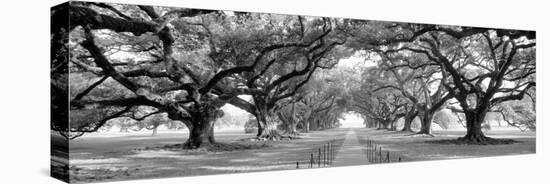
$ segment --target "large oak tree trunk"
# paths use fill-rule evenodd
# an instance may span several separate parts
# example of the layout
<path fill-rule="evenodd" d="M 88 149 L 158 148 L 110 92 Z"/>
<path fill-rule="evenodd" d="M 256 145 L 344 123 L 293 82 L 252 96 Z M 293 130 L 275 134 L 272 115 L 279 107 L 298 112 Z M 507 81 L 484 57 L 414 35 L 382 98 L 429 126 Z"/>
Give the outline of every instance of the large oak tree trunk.
<path fill-rule="evenodd" d="M 289 122 L 290 124 L 288 128 L 291 135 L 298 135 L 297 129 L 296 128 L 297 124 L 295 116 L 296 110 L 296 102 L 293 102 L 292 105 L 291 109 L 290 114 Z"/>
<path fill-rule="evenodd" d="M 391 121 L 390 130 L 395 131 L 397 130 L 396 123 L 397 120 L 393 121 Z"/>
<path fill-rule="evenodd" d="M 215 143 L 214 132 L 214 121 L 209 121 L 208 118 L 201 118 L 203 119 L 198 122 L 193 122 L 193 126 L 189 128 L 189 137 L 185 144 L 184 143 L 184 147 L 193 149 L 196 148 L 207 145 Z"/>
<path fill-rule="evenodd" d="M 310 118 L 309 125 L 309 129 L 312 130 L 317 130 L 317 118 L 314 116 Z"/>
<path fill-rule="evenodd" d="M 424 112 L 421 118 L 421 127 L 419 132 L 417 133 L 420 134 L 426 134 L 431 135 L 431 126 L 434 114 L 428 111 Z"/>
<path fill-rule="evenodd" d="M 281 138 L 281 136 L 277 129 L 277 122 L 275 117 L 273 116 L 267 116 L 269 117 L 264 117 L 260 118 L 260 122 L 259 124 L 257 137 L 260 139 L 277 140 Z"/>
<path fill-rule="evenodd" d="M 329 128 L 334 128 L 336 124 L 336 116 L 335 114 L 331 114 L 329 124 Z"/>
<path fill-rule="evenodd" d="M 198 148 L 202 146 L 215 143 L 213 127 L 214 122 L 205 122 L 207 123 L 202 123 L 192 127 L 190 130 L 189 138 L 185 144 L 187 148 Z"/>
<path fill-rule="evenodd" d="M 410 111 L 404 116 L 404 125 L 402 130 L 400 131 L 407 131 L 412 132 L 412 128 L 411 127 L 412 123 L 417 115 L 418 115 L 418 111 L 417 111 L 414 109 Z"/>
<path fill-rule="evenodd" d="M 294 121 L 292 121 L 289 128 L 289 133 L 294 134 L 298 134 L 298 132 L 296 126 L 297 128 L 297 123 Z"/>
<path fill-rule="evenodd" d="M 215 143 L 214 132 L 214 128 L 215 120 L 223 115 L 223 111 L 216 107 L 208 105 L 202 105 L 198 111 L 191 113 L 191 121 L 188 125 L 189 132 L 189 136 L 188 140 L 184 144 L 184 148 L 194 149 L 197 148 L 210 145 Z"/>
<path fill-rule="evenodd" d="M 284 126 L 285 132 L 285 133 L 291 135 L 289 136 L 294 136 L 299 134 L 297 131 L 296 127 L 296 123 L 294 119 L 291 117 L 284 116 L 283 113 L 280 112 L 276 114 L 282 122 Z"/>
<path fill-rule="evenodd" d="M 481 126 L 484 121 L 487 112 L 487 108 L 479 108 L 475 110 L 469 110 L 465 112 L 466 123 L 467 133 L 464 137 L 458 139 L 460 140 L 470 144 L 487 144 L 487 142 L 491 140 L 491 139 L 485 136 L 482 130 L 482 126 Z"/>
<path fill-rule="evenodd" d="M 385 120 L 379 123 L 380 126 L 379 129 L 389 129 L 390 128 L 389 125 L 390 127 L 390 122 L 389 122 Z"/>
<path fill-rule="evenodd" d="M 277 126 L 278 120 L 275 115 L 267 110 L 267 108 L 262 108 L 264 109 L 261 109 L 257 116 L 258 126 L 257 139 L 277 140 L 281 138 L 281 134 L 277 131 Z"/>
<path fill-rule="evenodd" d="M 414 119 L 414 117 L 406 116 L 404 119 L 404 125 L 402 130 L 400 131 L 407 131 L 412 132 L 412 130 L 411 126 Z"/>

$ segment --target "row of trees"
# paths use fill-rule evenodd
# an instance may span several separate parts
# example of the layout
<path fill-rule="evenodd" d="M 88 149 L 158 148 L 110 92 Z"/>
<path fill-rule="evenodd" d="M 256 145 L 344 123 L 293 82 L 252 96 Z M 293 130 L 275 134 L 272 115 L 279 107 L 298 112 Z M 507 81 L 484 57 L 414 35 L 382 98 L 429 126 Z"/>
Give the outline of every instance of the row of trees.
<path fill-rule="evenodd" d="M 61 68 L 68 68 L 71 80 L 69 94 L 65 94 L 70 100 L 70 127 L 51 126 L 69 138 L 75 138 L 85 133 L 97 131 L 109 121 L 123 117 L 140 121 L 156 114 L 166 114 L 169 119 L 183 122 L 191 132 L 184 147 L 195 148 L 215 142 L 213 124 L 223 115 L 222 106 L 231 104 L 248 112 L 256 117 L 258 125 L 258 138 L 279 138 L 277 113 L 288 104 L 295 104 L 298 100 L 292 97 L 311 79 L 316 70 L 333 68 L 341 54 L 336 48 L 345 43 L 346 39 L 336 27 L 338 23 L 335 19 L 250 13 L 144 6 L 80 2 L 70 2 L 69 7 L 61 7 L 52 11 L 52 17 L 70 16 L 70 21 L 60 22 L 52 27 L 52 43 L 59 37 L 69 38 L 66 44 L 52 47 L 52 52 L 68 50 L 70 57 L 58 57 L 54 61 L 65 64 Z M 316 100 L 303 100 L 304 104 L 311 105 Z M 153 108 L 153 111 L 142 111 L 143 107 Z M 243 99 L 243 95 L 252 97 L 250 101 Z M 59 125 L 67 123 L 60 121 L 52 124 Z M 313 116 L 312 112 L 301 117 Z M 310 94 L 303 94 L 304 98 Z"/>
<path fill-rule="evenodd" d="M 362 49 L 367 50 L 370 58 L 377 61 L 378 65 L 365 71 L 363 86 L 364 90 L 358 91 L 354 96 L 359 103 L 355 106 L 368 117 L 386 127 L 391 123 L 402 117 L 405 121 L 404 131 L 410 131 L 410 124 L 417 115 L 421 121 L 420 134 L 431 134 L 430 128 L 435 113 L 445 108 L 450 109 L 464 119 L 467 133 L 460 141 L 467 143 L 496 143 L 494 139 L 486 137 L 482 131 L 482 125 L 485 121 L 488 113 L 495 112 L 503 116 L 502 118 L 512 126 L 534 128 L 535 124 L 534 108 L 536 60 L 535 55 L 535 32 L 528 31 L 433 25 L 390 23 L 369 24 L 365 23 L 364 28 L 382 30 L 377 38 L 364 37 L 368 44 L 357 45 Z M 526 95 L 532 99 L 529 103 L 532 108 L 524 108 L 526 101 L 520 101 Z M 530 114 L 530 118 L 525 118 L 526 114 Z M 506 119 L 515 119 L 514 123 Z"/>
<path fill-rule="evenodd" d="M 52 116 L 71 116 L 51 123 L 53 128 L 69 138 L 75 138 L 85 133 L 97 131 L 111 120 L 119 118 L 129 118 L 140 121 L 161 113 L 171 120 L 181 122 L 191 131 L 184 147 L 193 148 L 215 143 L 213 125 L 224 113 L 221 107 L 230 104 L 252 114 L 257 121 L 257 138 L 278 139 L 283 136 L 278 129 L 283 129 L 291 136 L 297 134 L 297 130 L 307 131 L 338 126 L 338 119 L 343 113 L 354 109 L 386 128 L 402 116 L 409 122 L 417 116 L 422 117 L 422 133 L 429 133 L 429 124 L 435 112 L 454 99 L 460 104 L 455 110 L 464 112 L 468 129 L 467 140 L 486 141 L 479 128 L 486 114 L 494 107 L 506 101 L 517 100 L 534 90 L 535 50 L 534 32 L 462 27 L 364 21 L 336 18 L 295 16 L 147 6 L 81 2 L 71 2 L 52 11 L 52 18 L 61 20 L 68 16 L 71 20 L 56 22 L 52 27 L 52 77 L 67 78 L 62 72 L 68 71 L 71 83 L 67 86 L 52 81 L 52 100 L 69 99 L 71 114 L 52 114 Z M 358 86 L 352 86 L 358 82 L 341 72 L 332 70 L 342 58 L 347 58 L 358 53 L 378 62 L 379 72 L 364 74 Z M 67 106 L 52 106 L 55 112 Z"/>

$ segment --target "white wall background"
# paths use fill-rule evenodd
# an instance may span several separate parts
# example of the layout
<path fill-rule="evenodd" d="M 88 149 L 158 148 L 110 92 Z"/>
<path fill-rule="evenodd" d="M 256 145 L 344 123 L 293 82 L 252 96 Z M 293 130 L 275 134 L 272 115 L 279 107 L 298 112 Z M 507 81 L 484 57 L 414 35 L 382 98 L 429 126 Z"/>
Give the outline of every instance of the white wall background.
<path fill-rule="evenodd" d="M 0 60 L 0 121 L 3 126 L 0 135 L 0 183 L 62 183 L 49 177 L 49 24 L 50 6 L 63 2 L 59 0 L 33 1 L 26 0 L 2 1 L 1 9 Z M 368 2 L 364 0 L 330 0 L 326 1 L 272 0 L 265 1 L 241 0 L 103 0 L 109 2 L 116 2 L 230 10 L 267 12 L 398 21 L 496 27 L 537 30 L 538 42 L 538 81 L 544 81 L 548 76 L 547 47 L 549 30 L 548 17 L 548 6 L 543 1 L 525 0 L 519 1 L 507 0 L 495 1 L 465 0 L 444 2 L 435 0 L 381 0 Z M 294 183 L 433 183 L 544 183 L 550 181 L 548 174 L 549 166 L 549 150 L 547 138 L 548 129 L 545 125 L 549 119 L 543 115 L 548 113 L 548 108 L 544 106 L 549 100 L 544 96 L 538 96 L 538 111 L 537 154 L 533 155 L 409 163 L 354 167 L 254 173 L 211 176 L 118 182 L 126 184 L 135 183 L 149 183 L 162 184 L 175 183 L 198 184 L 240 183 L 244 184 L 269 183 L 283 184 Z M 539 83 L 538 94 L 548 94 L 548 84 Z"/>

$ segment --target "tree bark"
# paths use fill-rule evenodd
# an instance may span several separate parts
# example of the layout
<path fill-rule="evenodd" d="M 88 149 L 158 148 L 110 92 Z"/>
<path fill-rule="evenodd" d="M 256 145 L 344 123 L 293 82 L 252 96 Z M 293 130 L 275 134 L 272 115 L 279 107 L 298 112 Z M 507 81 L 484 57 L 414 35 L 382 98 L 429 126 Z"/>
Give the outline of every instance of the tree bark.
<path fill-rule="evenodd" d="M 467 133 L 464 137 L 458 139 L 464 141 L 467 143 L 480 144 L 486 144 L 489 139 L 491 138 L 486 137 L 483 132 L 482 130 L 482 126 L 481 126 L 484 121 L 486 113 L 487 113 L 487 108 L 479 108 L 475 110 L 469 110 L 465 112 L 466 123 Z"/>
<path fill-rule="evenodd" d="M 282 112 L 278 112 L 277 115 L 282 122 L 284 126 L 283 126 L 285 130 L 285 133 L 290 135 L 291 136 L 298 135 L 298 133 L 296 129 L 296 123 L 293 119 L 292 117 L 285 116 Z"/>
<path fill-rule="evenodd" d="M 434 114 L 428 111 L 425 111 L 422 116 L 421 119 L 421 127 L 419 132 L 417 133 L 420 134 L 426 134 L 431 135 L 431 126 Z"/>
<path fill-rule="evenodd" d="M 387 121 L 387 120 L 383 120 L 385 121 L 379 122 L 379 129 L 389 129 L 390 127 L 390 122 Z"/>
<path fill-rule="evenodd" d="M 259 119 L 259 124 L 257 137 L 260 139 L 277 140 L 281 138 L 281 136 L 277 129 L 277 121 L 275 117 L 273 116 L 268 115 L 268 117 L 264 116 Z"/>
<path fill-rule="evenodd" d="M 411 126 L 414 119 L 414 117 L 412 117 L 406 116 L 404 119 L 404 125 L 402 130 L 400 131 L 407 131 L 412 132 L 412 130 Z"/>
<path fill-rule="evenodd" d="M 411 127 L 412 123 L 417 115 L 418 115 L 418 111 L 414 110 L 409 111 L 404 117 L 404 125 L 402 130 L 400 131 L 407 131 L 412 132 L 412 128 Z"/>
<path fill-rule="evenodd" d="M 317 130 L 317 118 L 313 116 L 310 116 L 310 118 L 308 118 L 308 129 L 309 131 L 313 130 Z"/>
<path fill-rule="evenodd" d="M 289 128 L 291 130 L 289 130 L 291 134 L 298 134 L 297 130 L 296 126 L 297 128 L 297 123 L 293 121 L 292 121 Z"/>
<path fill-rule="evenodd" d="M 270 108 L 265 105 L 260 105 L 258 104 L 257 106 L 259 110 L 257 114 L 258 128 L 257 137 L 258 139 L 277 140 L 281 138 L 280 134 L 277 130 L 278 119 L 274 114 L 274 113 L 269 110 Z"/>
<path fill-rule="evenodd" d="M 296 125 L 297 123 L 295 117 L 296 102 L 293 102 L 292 105 L 290 115 L 290 119 L 288 120 L 290 120 L 289 124 L 290 122 L 289 128 L 290 134 L 294 135 L 298 133 L 296 129 Z"/>
<path fill-rule="evenodd" d="M 214 132 L 214 126 L 215 120 L 223 114 L 221 110 L 213 106 L 207 105 L 202 105 L 197 112 L 191 113 L 192 117 L 191 118 L 191 126 L 188 125 L 189 132 L 189 136 L 188 140 L 184 144 L 184 148 L 194 149 L 197 148 L 213 144 L 215 143 Z"/>
<path fill-rule="evenodd" d="M 199 121 L 200 122 L 193 122 L 193 126 L 189 128 L 189 137 L 185 144 L 184 142 L 184 147 L 187 148 L 193 149 L 201 147 L 209 144 L 213 144 L 215 143 L 214 132 L 214 121 L 208 121 L 205 117 L 204 119 Z"/>

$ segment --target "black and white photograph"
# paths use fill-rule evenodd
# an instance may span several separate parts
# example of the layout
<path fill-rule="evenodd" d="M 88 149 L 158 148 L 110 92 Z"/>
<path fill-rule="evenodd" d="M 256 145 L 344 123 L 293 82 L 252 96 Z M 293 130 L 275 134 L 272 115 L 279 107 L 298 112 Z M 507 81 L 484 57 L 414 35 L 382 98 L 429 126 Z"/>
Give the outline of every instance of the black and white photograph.
<path fill-rule="evenodd" d="M 340 184 L 371 183 L 397 184 L 543 183 L 547 182 L 548 158 L 548 98 L 546 54 L 550 29 L 543 19 L 549 14 L 542 3 L 531 0 L 490 2 L 471 0 L 455 1 L 415 0 L 358 1 L 354 0 L 280 0 L 276 1 L 224 0 L 58 0 L 34 1 L 20 0 L 1 6 L 3 55 L 1 77 L 2 123 L 0 163 L 3 172 L 0 183 L 27 183 L 198 184 Z M 537 80 L 544 82 L 537 87 Z"/>
<path fill-rule="evenodd" d="M 312 16 L 110 3 L 72 1 L 51 8 L 51 173 L 53 177 L 72 183 L 80 183 L 282 170 L 294 170 L 320 168 L 513 155 L 536 153 L 536 31 L 526 30 L 384 21 Z"/>

